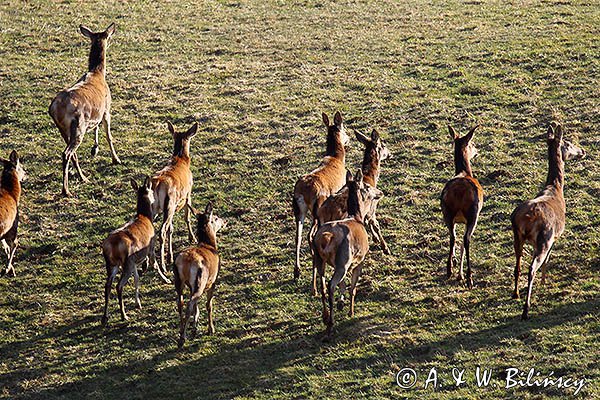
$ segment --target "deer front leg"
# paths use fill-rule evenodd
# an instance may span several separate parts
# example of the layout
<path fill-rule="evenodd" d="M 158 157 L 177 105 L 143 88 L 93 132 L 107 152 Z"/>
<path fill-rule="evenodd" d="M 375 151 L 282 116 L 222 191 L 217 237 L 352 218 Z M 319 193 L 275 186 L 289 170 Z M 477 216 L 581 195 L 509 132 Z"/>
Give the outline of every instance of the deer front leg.
<path fill-rule="evenodd" d="M 111 110 L 107 109 L 104 116 L 103 121 L 102 120 L 106 133 L 106 138 L 108 142 L 110 149 L 113 164 L 121 164 L 121 161 L 117 155 L 113 144 L 111 130 L 111 116 L 110 111 Z"/>

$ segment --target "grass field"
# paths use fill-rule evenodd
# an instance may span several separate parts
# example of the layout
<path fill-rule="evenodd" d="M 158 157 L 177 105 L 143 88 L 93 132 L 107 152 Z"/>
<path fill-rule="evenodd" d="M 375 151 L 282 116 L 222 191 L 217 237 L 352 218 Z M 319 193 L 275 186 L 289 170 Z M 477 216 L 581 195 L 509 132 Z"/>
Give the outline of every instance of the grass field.
<path fill-rule="evenodd" d="M 155 2 L 7 1 L 0 8 L 0 156 L 19 150 L 27 173 L 21 207 L 20 245 L 16 258 L 17 278 L 0 278 L 0 397 L 22 399 L 87 398 L 196 398 L 200 399 L 301 398 L 564 398 L 573 394 L 574 388 L 504 388 L 505 368 L 536 369 L 542 374 L 587 379 L 579 398 L 600 398 L 600 293 L 599 138 L 600 7 L 593 1 L 345 1 L 259 1 Z M 111 320 L 107 329 L 100 326 L 105 271 L 99 245 L 106 235 L 134 215 L 134 195 L 127 181 L 161 169 L 172 148 L 165 120 L 170 119 L 180 130 L 199 120 L 201 132 L 192 140 L 193 202 L 200 209 L 210 199 L 230 226 L 218 237 L 223 263 L 215 303 L 215 336 L 199 336 L 177 352 L 177 319 L 173 287 L 161 283 L 153 270 L 141 278 L 142 311 L 135 310 L 131 284 L 125 293 L 130 322 L 120 322 L 116 299 L 111 300 Z M 385 256 L 376 246 L 368 256 L 358 291 L 355 318 L 339 315 L 335 341 L 323 344 L 319 300 L 309 295 L 310 260 L 306 246 L 300 283 L 292 283 L 294 227 L 289 196 L 296 178 L 317 166 L 326 143 L 320 113 L 341 110 L 349 128 L 379 129 L 394 156 L 383 165 L 380 187 L 386 194 L 377 211 L 393 255 Z M 521 322 L 522 301 L 510 300 L 514 259 L 509 215 L 519 202 L 534 196 L 544 182 L 547 168 L 545 130 L 552 118 L 563 122 L 568 137 L 586 149 L 588 158 L 566 165 L 567 228 L 550 258 L 549 279 L 545 287 L 536 282 L 530 321 Z M 93 133 L 88 133 L 79 152 L 83 169 L 94 180 L 89 185 L 72 178 L 73 199 L 60 198 L 60 155 L 64 145 L 46 110 L 56 92 L 74 83 L 86 69 L 89 43 L 77 30 L 80 22 L 98 31 L 113 22 L 118 26 L 108 53 L 108 80 L 113 96 L 113 137 L 123 164 L 114 167 L 104 138 L 97 159 L 90 159 Z M 471 291 L 444 276 L 448 239 L 439 208 L 439 193 L 453 172 L 448 122 L 463 133 L 475 123 L 482 124 L 474 139 L 481 153 L 472 166 L 487 194 L 472 248 L 475 288 Z M 406 391 L 396 384 L 396 373 L 406 367 L 419 372 L 418 386 Z M 477 389 L 474 376 L 476 366 L 495 370 L 490 386 Z M 182 215 L 175 219 L 175 250 L 188 246 Z M 353 138 L 346 163 L 355 171 L 362 157 L 361 145 Z M 423 389 L 425 374 L 437 367 L 443 387 Z M 466 369 L 466 384 L 452 388 L 451 368 Z"/>

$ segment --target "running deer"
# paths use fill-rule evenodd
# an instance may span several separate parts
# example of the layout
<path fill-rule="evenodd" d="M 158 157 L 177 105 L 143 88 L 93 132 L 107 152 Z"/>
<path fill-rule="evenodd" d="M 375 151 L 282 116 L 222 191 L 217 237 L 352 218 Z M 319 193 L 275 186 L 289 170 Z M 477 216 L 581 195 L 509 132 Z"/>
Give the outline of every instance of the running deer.
<path fill-rule="evenodd" d="M 473 144 L 472 139 L 477 126 L 473 127 L 465 136 L 460 137 L 450 125 L 449 131 L 454 143 L 454 153 L 455 177 L 447 182 L 442 192 L 441 199 L 441 205 L 444 221 L 450 233 L 450 249 L 447 264 L 447 277 L 451 278 L 454 261 L 455 237 L 455 224 L 460 223 L 466 224 L 463 245 L 461 250 L 459 280 L 464 280 L 463 264 L 465 252 L 467 260 L 467 285 L 470 290 L 473 286 L 470 253 L 471 238 L 476 226 L 483 203 L 483 189 L 477 180 L 473 176 L 470 160 L 477 155 L 477 150 Z"/>
<path fill-rule="evenodd" d="M 334 116 L 334 124 L 330 125 L 329 117 L 322 112 L 323 122 L 327 128 L 326 154 L 318 168 L 298 179 L 295 185 L 292 203 L 296 225 L 296 256 L 294 272 L 294 280 L 297 281 L 300 275 L 300 251 L 304 221 L 310 209 L 314 221 L 309 233 L 309 238 L 313 237 L 316 226 L 316 211 L 330 195 L 337 192 L 345 184 L 345 146 L 349 143 L 349 138 L 346 132 L 341 113 L 337 111 Z"/>
<path fill-rule="evenodd" d="M 331 337 L 333 331 L 334 317 L 333 305 L 335 288 L 339 285 L 341 294 L 338 304 L 338 310 L 343 309 L 343 296 L 346 288 L 345 277 L 347 273 L 351 271 L 350 302 L 349 316 L 353 317 L 356 287 L 362 268 L 362 263 L 369 249 L 368 237 L 364 223 L 364 217 L 367 211 L 361 192 L 364 185 L 362 172 L 359 168 L 354 179 L 351 173 L 347 173 L 348 198 L 347 202 L 348 218 L 342 220 L 325 223 L 317 231 L 311 244 L 313 248 L 313 267 L 318 271 L 321 292 L 323 321 L 327 328 L 326 332 L 327 338 Z M 328 264 L 334 267 L 334 274 L 325 287 L 325 266 Z"/>
<path fill-rule="evenodd" d="M 7 268 L 3 272 L 3 274 L 12 273 L 12 277 L 16 276 L 15 270 L 13 264 L 13 260 L 18 243 L 17 234 L 19 219 L 19 204 L 21 193 L 21 181 L 24 179 L 25 173 L 20 162 L 17 152 L 13 150 L 10 154 L 8 160 L 2 159 L 3 167 L 2 175 L 0 179 L 0 240 L 8 258 Z"/>
<path fill-rule="evenodd" d="M 365 214 L 365 225 L 369 227 L 375 241 L 380 244 L 384 253 L 389 255 L 391 253 L 381 233 L 381 229 L 376 217 L 376 210 L 379 200 L 383 197 L 383 193 L 376 188 L 380 173 L 381 162 L 389 158 L 391 155 L 387 147 L 376 130 L 373 130 L 370 138 L 357 131 L 354 132 L 358 140 L 365 146 L 362 164 L 362 168 L 363 178 L 368 194 L 366 198 L 369 211 Z M 328 197 L 321 207 L 317 211 L 317 218 L 320 225 L 327 222 L 344 218 L 348 215 L 346 207 L 348 194 L 348 188 L 344 187 L 338 192 Z"/>
<path fill-rule="evenodd" d="M 190 212 L 193 178 L 190 168 L 191 161 L 190 154 L 190 139 L 197 134 L 198 123 L 194 123 L 186 132 L 176 132 L 171 122 L 167 122 L 168 128 L 173 137 L 174 143 L 173 153 L 167 165 L 152 177 L 152 186 L 154 191 L 155 199 L 153 210 L 156 217 L 162 212 L 163 219 L 159 234 L 160 262 L 161 276 L 166 275 L 165 248 L 167 246 L 167 256 L 169 265 L 173 263 L 173 249 L 172 245 L 173 221 L 175 213 L 185 206 L 185 217 L 190 241 L 195 242 L 194 234 L 192 229 Z M 167 283 L 171 282 L 166 278 Z"/>
<path fill-rule="evenodd" d="M 106 324 L 108 320 L 108 305 L 112 284 L 121 266 L 123 272 L 117 285 L 118 298 L 122 320 L 127 320 L 123 300 L 123 288 L 131 276 L 134 276 L 136 306 L 141 309 L 141 303 L 139 297 L 139 275 L 136 265 L 145 262 L 144 270 L 149 263 L 155 264 L 154 247 L 154 235 L 152 206 L 154 199 L 150 178 L 147 176 L 142 186 L 138 186 L 135 180 L 131 179 L 131 185 L 137 196 L 137 205 L 135 217 L 122 227 L 110 233 L 108 237 L 102 242 L 102 249 L 106 267 L 107 275 L 105 286 L 105 296 L 104 313 L 102 319 L 102 325 Z"/>
<path fill-rule="evenodd" d="M 200 312 L 197 304 L 199 299 L 206 290 L 207 298 L 206 306 L 208 317 L 208 334 L 214 334 L 212 301 L 215 287 L 215 283 L 220 266 L 220 261 L 217 249 L 217 240 L 216 235 L 219 230 L 226 226 L 226 221 L 213 214 L 213 204 L 209 202 L 203 214 L 188 206 L 197 219 L 197 229 L 198 245 L 182 251 L 176 258 L 174 269 L 174 281 L 177 294 L 177 304 L 180 320 L 180 338 L 178 342 L 179 349 L 183 347 L 186 337 L 185 333 L 190 319 L 193 314 L 193 325 L 195 333 Z M 190 298 L 184 315 L 184 301 L 183 292 L 186 285 L 190 290 Z"/>
<path fill-rule="evenodd" d="M 90 182 L 81 170 L 76 152 L 83 140 L 84 134 L 90 129 L 95 129 L 95 143 L 92 149 L 92 157 L 96 156 L 98 149 L 98 139 L 99 125 L 102 121 L 106 134 L 106 138 L 110 148 L 113 164 L 121 164 L 112 142 L 110 109 L 111 105 L 111 96 L 109 88 L 106 82 L 106 50 L 108 46 L 108 41 L 115 31 L 115 25 L 111 24 L 105 31 L 95 33 L 81 24 L 79 29 L 83 35 L 91 40 L 91 48 L 89 56 L 88 72 L 73 86 L 57 94 L 50 105 L 49 113 L 67 145 L 62 155 L 63 188 L 61 193 L 65 196 L 70 196 L 68 184 L 69 166 L 72 161 L 81 180 L 85 182 Z"/>
<path fill-rule="evenodd" d="M 527 319 L 531 303 L 531 298 L 534 278 L 538 269 L 542 267 L 542 286 L 545 282 L 546 268 L 552 247 L 555 242 L 563 233 L 565 226 L 565 201 L 563 196 L 564 180 L 564 161 L 583 158 L 585 154 L 584 150 L 563 139 L 563 130 L 560 124 L 552 122 L 547 131 L 548 157 L 549 169 L 544 189 L 532 200 L 528 200 L 517 207 L 512 213 L 511 220 L 514 237 L 514 245 L 516 260 L 514 272 L 514 284 L 513 299 L 519 299 L 519 279 L 524 243 L 532 244 L 534 250 L 533 259 L 528 275 L 528 288 L 522 316 L 523 320 Z"/>

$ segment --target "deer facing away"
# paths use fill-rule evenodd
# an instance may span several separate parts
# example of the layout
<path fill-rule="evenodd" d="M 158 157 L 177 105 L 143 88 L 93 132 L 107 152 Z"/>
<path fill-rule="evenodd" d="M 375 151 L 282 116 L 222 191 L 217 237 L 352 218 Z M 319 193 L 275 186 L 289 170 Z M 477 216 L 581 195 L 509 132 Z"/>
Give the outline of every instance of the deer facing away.
<path fill-rule="evenodd" d="M 66 196 L 70 195 L 68 184 L 69 176 L 69 166 L 72 161 L 82 182 L 90 182 L 83 173 L 78 162 L 77 151 L 84 138 L 84 134 L 90 129 L 95 129 L 95 144 L 92 150 L 92 156 L 96 156 L 98 149 L 98 139 L 99 123 L 103 124 L 106 131 L 106 136 L 110 149 L 113 163 L 119 165 L 120 161 L 113 146 L 111 131 L 111 93 L 106 81 L 106 51 L 109 40 L 115 31 L 115 25 L 111 24 L 105 31 L 94 33 L 84 26 L 80 25 L 80 30 L 83 35 L 91 40 L 91 48 L 89 56 L 88 72 L 73 86 L 57 94 L 51 103 L 49 113 L 67 145 L 62 155 L 62 163 L 63 181 L 62 194 Z"/>
<path fill-rule="evenodd" d="M 563 130 L 560 124 L 552 122 L 547 131 L 548 157 L 549 169 L 544 189 L 532 200 L 525 201 L 514 210 L 511 216 L 516 262 L 514 272 L 514 285 L 513 298 L 519 299 L 519 279 L 524 243 L 532 244 L 534 250 L 532 263 L 529 269 L 527 295 L 521 319 L 528 319 L 534 278 L 538 269 L 542 267 L 542 285 L 545 281 L 546 269 L 552 246 L 564 231 L 566 206 L 563 194 L 564 182 L 564 161 L 585 157 L 585 151 L 569 142 L 563 139 Z"/>
<path fill-rule="evenodd" d="M 8 264 L 3 274 L 11 273 L 16 277 L 13 261 L 18 243 L 17 233 L 19 220 L 19 205 L 21 193 L 21 182 L 24 178 L 25 174 L 17 152 L 13 150 L 10 155 L 8 160 L 0 159 L 3 165 L 3 169 L 0 181 L 0 240 L 8 258 Z"/>

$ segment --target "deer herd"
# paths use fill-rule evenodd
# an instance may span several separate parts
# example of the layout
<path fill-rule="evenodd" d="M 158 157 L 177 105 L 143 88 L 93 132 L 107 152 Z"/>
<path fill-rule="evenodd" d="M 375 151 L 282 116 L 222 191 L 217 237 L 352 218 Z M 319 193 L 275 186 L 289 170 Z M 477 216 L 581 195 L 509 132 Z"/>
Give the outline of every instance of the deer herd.
<path fill-rule="evenodd" d="M 132 178 L 131 185 L 136 195 L 136 211 L 131 221 L 109 234 L 101 244 L 106 270 L 102 324 L 107 324 L 109 300 L 115 278 L 121 272 L 116 288 L 122 320 L 127 320 L 123 299 L 123 288 L 133 274 L 136 304 L 140 309 L 138 263 L 143 274 L 151 263 L 165 283 L 170 283 L 168 266 L 172 266 L 179 319 L 179 348 L 184 345 L 190 318 L 195 332 L 199 316 L 198 299 L 207 292 L 208 334 L 214 333 L 212 303 L 220 262 L 217 246 L 217 232 L 227 224 L 215 214 L 210 202 L 202 213 L 192 207 L 193 178 L 190 167 L 190 142 L 198 130 L 197 122 L 185 132 L 178 132 L 169 121 L 168 129 L 173 138 L 173 152 L 165 167 L 139 184 Z M 312 219 L 307 239 L 312 257 L 312 295 L 321 297 L 323 321 L 326 327 L 326 338 L 332 337 L 334 322 L 334 295 L 337 287 L 340 292 L 336 308 L 343 310 L 346 287 L 346 275 L 350 275 L 349 316 L 353 316 L 358 282 L 363 264 L 369 250 L 369 233 L 385 254 L 391 254 L 376 217 L 376 208 L 384 193 L 376 187 L 383 163 L 391 154 L 377 131 L 373 130 L 370 137 L 354 130 L 355 137 L 365 148 L 361 167 L 353 175 L 346 167 L 346 147 L 350 141 L 342 116 L 338 110 L 331 121 L 324 112 L 322 118 L 327 130 L 325 156 L 316 169 L 298 179 L 293 189 L 292 206 L 296 227 L 294 281 L 300 277 L 303 227 L 308 216 Z M 533 260 L 529 269 L 527 292 L 521 319 L 528 319 L 535 274 L 541 267 L 543 284 L 551 248 L 565 229 L 564 161 L 585 157 L 586 152 L 563 138 L 563 126 L 553 121 L 547 132 L 548 158 L 548 176 L 543 190 L 533 199 L 520 204 L 511 215 L 515 256 L 513 298 L 519 299 L 519 280 L 524 243 L 533 245 Z M 113 144 L 111 132 L 111 95 L 106 80 L 106 49 L 116 26 L 112 24 L 104 31 L 95 33 L 82 25 L 79 31 L 91 41 L 88 70 L 75 85 L 59 93 L 51 102 L 49 113 L 67 145 L 62 155 L 62 194 L 69 197 L 69 165 L 73 165 L 82 182 L 89 181 L 80 168 L 77 151 L 87 130 L 95 129 L 95 141 L 91 156 L 97 155 L 99 124 L 104 127 L 113 163 L 121 163 Z M 462 137 L 450 126 L 449 132 L 454 144 L 454 176 L 448 180 L 441 193 L 441 212 L 450 237 L 446 274 L 451 279 L 455 262 L 456 223 L 466 225 L 460 253 L 460 268 L 456 279 L 465 281 L 470 290 L 474 285 L 470 250 L 472 237 L 483 205 L 484 191 L 472 172 L 471 161 L 477 154 L 473 139 L 477 125 Z M 0 239 L 9 260 L 4 274 L 15 274 L 13 262 L 18 242 L 17 236 L 21 183 L 25 176 L 18 154 L 14 149 L 4 163 L 0 184 Z M 175 257 L 172 242 L 174 214 L 184 209 L 190 245 Z M 154 230 L 153 222 L 162 214 L 162 222 L 158 232 Z M 333 267 L 332 277 L 326 282 L 326 264 Z M 188 303 L 184 304 L 185 286 L 191 291 Z M 465 255 L 467 263 L 466 279 L 462 271 Z M 160 248 L 158 262 L 155 255 L 156 242 Z M 196 230 L 192 228 L 192 214 L 196 220 Z"/>

